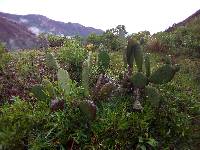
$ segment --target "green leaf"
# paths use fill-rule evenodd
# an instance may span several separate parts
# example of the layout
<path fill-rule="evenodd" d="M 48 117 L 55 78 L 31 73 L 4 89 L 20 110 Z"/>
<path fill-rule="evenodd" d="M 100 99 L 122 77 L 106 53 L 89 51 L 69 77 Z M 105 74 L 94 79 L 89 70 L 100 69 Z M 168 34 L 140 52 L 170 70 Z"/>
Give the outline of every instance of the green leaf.
<path fill-rule="evenodd" d="M 155 147 L 159 144 L 158 143 L 155 139 L 151 138 L 149 139 L 148 139 L 147 143 L 153 147 Z"/>

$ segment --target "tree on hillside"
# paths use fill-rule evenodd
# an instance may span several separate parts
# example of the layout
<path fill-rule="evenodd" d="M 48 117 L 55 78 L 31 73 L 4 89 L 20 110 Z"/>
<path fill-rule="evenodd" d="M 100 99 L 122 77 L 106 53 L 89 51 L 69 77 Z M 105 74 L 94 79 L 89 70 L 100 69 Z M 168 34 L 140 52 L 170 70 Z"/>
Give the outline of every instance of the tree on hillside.
<path fill-rule="evenodd" d="M 127 32 L 125 26 L 123 25 L 119 25 L 115 28 L 114 28 L 107 30 L 106 31 L 103 35 L 103 42 L 104 46 L 105 46 L 109 49 L 115 51 L 119 50 L 125 47 L 126 43 L 126 36 Z"/>
<path fill-rule="evenodd" d="M 93 44 L 95 48 L 98 48 L 102 42 L 102 35 L 98 35 L 95 33 L 93 33 L 89 35 L 87 39 L 87 43 L 89 44 Z"/>

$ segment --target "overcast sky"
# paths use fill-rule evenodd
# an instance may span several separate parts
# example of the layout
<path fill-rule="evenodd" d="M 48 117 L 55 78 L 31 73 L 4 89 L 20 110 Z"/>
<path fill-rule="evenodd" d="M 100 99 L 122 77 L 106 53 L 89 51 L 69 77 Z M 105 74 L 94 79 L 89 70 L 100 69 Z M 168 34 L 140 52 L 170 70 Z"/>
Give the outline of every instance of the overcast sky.
<path fill-rule="evenodd" d="M 0 11 L 4 12 L 24 15 L 25 14 L 39 14 L 44 15 L 52 19 L 60 21 L 67 22 L 79 23 L 85 26 L 89 26 L 105 30 L 115 27 L 120 24 L 125 25 L 128 32 L 131 33 L 147 30 L 153 33 L 165 30 L 174 23 L 181 21 L 195 12 L 200 8 L 200 0 L 0 0 Z"/>

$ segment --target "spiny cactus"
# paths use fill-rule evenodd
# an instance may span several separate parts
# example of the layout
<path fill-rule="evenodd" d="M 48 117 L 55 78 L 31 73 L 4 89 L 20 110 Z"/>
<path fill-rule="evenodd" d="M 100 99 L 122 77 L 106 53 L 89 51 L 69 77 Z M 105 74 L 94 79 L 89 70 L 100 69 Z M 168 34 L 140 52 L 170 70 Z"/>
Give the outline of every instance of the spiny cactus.
<path fill-rule="evenodd" d="M 84 88 L 84 90 L 85 96 L 89 96 L 89 79 L 90 65 L 91 57 L 91 53 L 89 53 L 87 60 L 84 61 L 82 67 L 82 85 Z"/>
<path fill-rule="evenodd" d="M 109 67 L 110 59 L 108 52 L 104 50 L 103 50 L 99 52 L 98 57 L 98 68 L 101 73 L 105 73 L 105 72 L 108 68 Z"/>
<path fill-rule="evenodd" d="M 48 99 L 48 97 L 45 93 L 44 90 L 45 92 L 45 90 L 41 84 L 37 84 L 33 86 L 31 90 L 31 93 L 33 93 L 35 98 L 37 98 L 39 100 L 44 100 L 44 101 Z"/>
<path fill-rule="evenodd" d="M 80 102 L 79 107 L 81 111 L 81 112 L 85 114 L 89 120 L 94 120 L 96 118 L 97 108 L 95 104 L 91 101 L 87 100 L 88 101 L 84 101 Z"/>
<path fill-rule="evenodd" d="M 42 82 L 42 84 L 47 93 L 47 95 L 51 98 L 55 97 L 56 96 L 54 88 L 52 83 L 47 79 L 43 79 Z"/>
<path fill-rule="evenodd" d="M 129 39 L 126 51 L 124 52 L 126 52 L 127 62 L 129 67 L 132 68 L 133 68 L 133 64 L 134 60 L 135 60 L 138 71 L 140 72 L 142 71 L 143 59 L 143 53 L 141 47 L 139 43 L 136 39 Z"/>
<path fill-rule="evenodd" d="M 140 45 L 137 45 L 134 49 L 134 57 L 138 71 L 141 72 L 142 72 L 143 60 L 143 52 Z"/>
<path fill-rule="evenodd" d="M 160 99 L 160 95 L 158 94 L 158 90 L 156 88 L 149 86 L 148 85 L 145 89 L 146 102 L 147 101 L 148 101 L 153 105 L 151 106 L 157 107 L 159 105 Z"/>
<path fill-rule="evenodd" d="M 176 72 L 179 70 L 177 66 L 174 66 L 167 64 L 159 68 L 154 72 L 151 75 L 149 79 L 151 83 L 158 84 L 164 84 L 170 82 L 173 78 Z"/>
<path fill-rule="evenodd" d="M 147 78 L 143 73 L 139 72 L 138 72 L 131 77 L 131 81 L 135 87 L 140 88 L 142 88 L 146 86 L 148 82 Z"/>
<path fill-rule="evenodd" d="M 149 77 L 151 73 L 150 66 L 150 61 L 149 54 L 146 54 L 145 57 L 144 61 L 145 65 L 146 76 Z"/>
<path fill-rule="evenodd" d="M 71 86 L 71 82 L 72 82 L 67 71 L 63 69 L 58 69 L 57 78 L 58 76 L 58 84 L 60 88 L 64 91 L 64 95 L 66 96 L 69 95 L 71 88 L 70 90 Z"/>
<path fill-rule="evenodd" d="M 46 56 L 46 64 L 49 69 L 56 70 L 59 68 L 59 65 L 56 60 L 52 53 L 47 53 Z"/>
<path fill-rule="evenodd" d="M 134 50 L 133 49 L 134 45 L 137 45 L 137 41 L 130 39 L 128 42 L 127 48 L 125 52 L 126 52 L 126 60 L 128 61 L 126 61 L 129 67 L 132 68 L 133 68 L 134 56 Z"/>

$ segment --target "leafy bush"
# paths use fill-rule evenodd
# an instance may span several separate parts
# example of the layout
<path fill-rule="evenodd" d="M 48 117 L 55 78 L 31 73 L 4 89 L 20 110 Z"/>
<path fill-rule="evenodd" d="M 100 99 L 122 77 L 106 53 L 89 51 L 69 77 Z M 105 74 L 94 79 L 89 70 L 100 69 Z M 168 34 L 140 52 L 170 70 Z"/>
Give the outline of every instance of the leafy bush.
<path fill-rule="evenodd" d="M 58 51 L 57 55 L 57 59 L 61 62 L 62 66 L 65 69 L 69 72 L 70 76 L 70 78 L 75 80 L 79 82 L 81 78 L 81 72 L 82 64 L 86 57 L 87 52 L 86 51 L 80 44 L 80 43 L 74 40 L 69 41 L 65 42 L 63 47 Z"/>
<path fill-rule="evenodd" d="M 23 101 L 21 100 L 17 97 L 13 97 L 13 104 L 4 104 L 6 105 L 0 107 L 0 146 L 4 149 L 23 149 L 28 147 L 29 142 L 35 135 L 35 131 L 39 130 L 43 125 L 47 123 L 47 112 L 48 114 L 47 108 L 45 104 L 41 102 L 39 102 L 34 106 L 28 102 Z"/>

